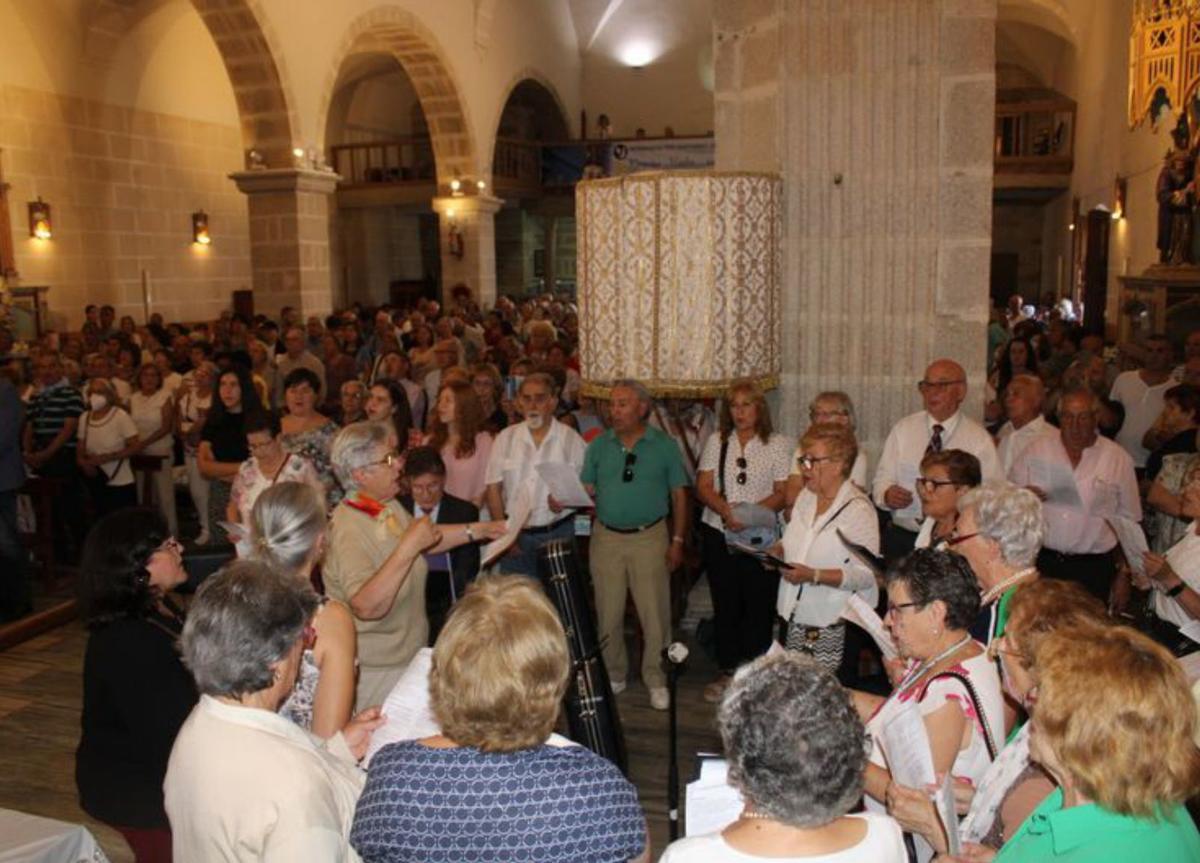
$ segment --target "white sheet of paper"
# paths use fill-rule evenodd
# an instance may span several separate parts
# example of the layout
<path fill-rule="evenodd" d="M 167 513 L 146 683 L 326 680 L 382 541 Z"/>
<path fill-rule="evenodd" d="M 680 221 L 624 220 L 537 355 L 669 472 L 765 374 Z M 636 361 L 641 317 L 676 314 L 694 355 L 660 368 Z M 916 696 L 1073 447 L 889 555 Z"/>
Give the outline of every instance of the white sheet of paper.
<path fill-rule="evenodd" d="M 896 484 L 910 492 L 912 496 L 912 502 L 905 508 L 894 511 L 893 517 L 920 520 L 922 516 L 922 507 L 919 495 L 916 490 L 916 480 L 920 475 L 919 465 L 901 462 L 897 467 L 897 480 Z"/>
<path fill-rule="evenodd" d="M 531 484 L 523 486 L 514 499 L 509 511 L 506 530 L 505 534 L 489 543 L 484 547 L 481 561 L 481 568 L 489 566 L 506 551 L 513 543 L 529 518 L 533 508 L 532 503 L 532 493 Z"/>
<path fill-rule="evenodd" d="M 743 807 L 742 795 L 727 782 L 728 764 L 723 758 L 702 759 L 699 778 L 687 785 L 685 791 L 685 836 L 695 836 L 720 831 L 739 817 Z"/>
<path fill-rule="evenodd" d="M 920 789 L 937 783 L 932 754 L 925 726 L 916 701 L 901 702 L 881 730 L 881 742 L 894 782 L 911 788 Z"/>
<path fill-rule="evenodd" d="M 555 498 L 558 503 L 565 507 L 586 508 L 593 506 L 593 502 L 580 480 L 578 469 L 572 465 L 561 462 L 542 462 L 535 465 L 535 469 L 549 490 L 549 494 Z"/>
<path fill-rule="evenodd" d="M 385 724 L 373 732 L 362 767 L 366 768 L 375 754 L 387 744 L 429 737 L 440 733 L 440 727 L 430 707 L 428 678 L 432 659 L 432 648 L 422 648 L 413 658 L 383 703 L 382 710 L 386 720 Z"/>
<path fill-rule="evenodd" d="M 1114 532 L 1129 564 L 1138 575 L 1145 575 L 1144 566 L 1144 555 L 1148 550 L 1148 545 L 1141 526 L 1132 520 L 1118 516 L 1113 516 L 1105 519 Z"/>
<path fill-rule="evenodd" d="M 1031 459 L 1029 470 L 1030 483 L 1039 488 L 1047 495 L 1046 502 L 1058 505 L 1082 508 L 1083 503 L 1078 490 L 1073 473 L 1068 466 L 1058 462 L 1050 462 L 1040 459 Z"/>
<path fill-rule="evenodd" d="M 1200 643 L 1200 621 L 1196 620 L 1190 620 L 1179 628 L 1180 633 L 1195 642 Z"/>
<path fill-rule="evenodd" d="M 865 630 L 871 637 L 879 648 L 885 659 L 898 659 L 898 651 L 882 620 L 868 604 L 857 594 L 852 594 L 841 612 L 841 617 Z"/>
<path fill-rule="evenodd" d="M 945 828 L 948 844 L 948 851 L 951 856 L 958 856 L 961 852 L 961 840 L 959 830 L 959 821 L 955 805 L 953 792 L 951 786 L 951 776 L 948 772 L 944 777 L 942 786 L 934 797 L 935 805 Z"/>

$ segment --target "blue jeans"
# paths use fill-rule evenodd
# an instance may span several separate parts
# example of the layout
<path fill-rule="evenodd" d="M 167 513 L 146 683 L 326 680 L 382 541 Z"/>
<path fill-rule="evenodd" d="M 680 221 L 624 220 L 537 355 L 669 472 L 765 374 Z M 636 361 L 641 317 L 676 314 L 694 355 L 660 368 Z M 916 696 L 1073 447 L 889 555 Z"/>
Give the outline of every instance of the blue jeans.
<path fill-rule="evenodd" d="M 537 578 L 537 560 L 540 549 L 550 541 L 574 537 L 574 518 L 573 514 L 564 518 L 550 530 L 533 533 L 522 531 L 517 538 L 515 545 L 520 552 L 507 556 L 502 556 L 498 562 L 499 569 L 506 574 L 521 574 Z"/>

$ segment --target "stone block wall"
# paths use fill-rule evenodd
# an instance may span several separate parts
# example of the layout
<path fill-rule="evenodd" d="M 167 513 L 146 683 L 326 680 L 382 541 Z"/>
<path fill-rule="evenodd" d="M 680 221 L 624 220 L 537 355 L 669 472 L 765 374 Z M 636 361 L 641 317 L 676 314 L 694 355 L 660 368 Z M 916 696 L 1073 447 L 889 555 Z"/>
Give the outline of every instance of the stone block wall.
<path fill-rule="evenodd" d="M 965 366 L 972 391 L 965 408 L 978 414 L 984 381 L 991 236 L 995 0 L 739 0 L 715 5 L 715 38 L 717 167 L 781 172 L 785 187 L 784 369 L 778 401 L 780 426 L 794 435 L 807 427 L 807 402 L 821 389 L 844 389 L 854 399 L 860 419 L 859 440 L 876 454 L 893 421 L 921 405 L 915 384 L 930 359 L 951 356 Z"/>
<path fill-rule="evenodd" d="M 230 305 L 232 291 L 251 287 L 247 202 L 227 176 L 242 166 L 241 132 L 238 128 L 6 85 L 0 87 L 0 173 L 11 186 L 8 193 L 21 285 L 50 285 L 49 303 L 55 328 L 77 328 L 82 322 L 85 303 L 111 304 L 140 323 L 143 319 L 142 273 L 147 274 L 152 310 L 160 312 L 169 320 L 206 320 Z M 42 242 L 28 237 L 26 203 L 40 195 L 52 208 L 54 239 Z M 191 243 L 191 213 L 202 208 L 208 213 L 213 243 L 204 249 Z"/>

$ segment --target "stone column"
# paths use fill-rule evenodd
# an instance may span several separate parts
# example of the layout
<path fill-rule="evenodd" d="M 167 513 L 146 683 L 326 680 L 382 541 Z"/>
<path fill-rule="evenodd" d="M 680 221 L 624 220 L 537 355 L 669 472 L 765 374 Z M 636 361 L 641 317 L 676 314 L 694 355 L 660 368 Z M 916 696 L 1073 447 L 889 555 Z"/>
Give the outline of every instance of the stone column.
<path fill-rule="evenodd" d="M 497 293 L 494 216 L 503 203 L 502 199 L 486 195 L 435 197 L 431 206 L 439 216 L 439 245 L 442 271 L 441 288 L 443 304 L 449 297 L 450 291 L 456 284 L 463 283 L 470 287 L 478 303 L 484 308 L 494 305 Z"/>
<path fill-rule="evenodd" d="M 714 4 L 715 126 L 718 168 L 780 171 L 785 184 L 784 333 L 780 426 L 795 434 L 807 425 L 807 402 L 821 389 L 844 389 L 857 404 L 860 441 L 876 454 L 893 421 L 921 404 L 915 385 L 929 360 L 948 355 L 965 366 L 971 390 L 965 410 L 979 416 L 984 386 L 991 233 L 996 0 L 747 0 Z"/>
<path fill-rule="evenodd" d="M 271 169 L 240 172 L 230 175 L 240 190 L 248 196 L 252 272 L 256 311 L 274 315 L 283 306 L 294 306 L 303 316 L 328 314 L 334 306 L 330 268 L 330 212 L 339 175 L 330 172 L 301 169 Z"/>

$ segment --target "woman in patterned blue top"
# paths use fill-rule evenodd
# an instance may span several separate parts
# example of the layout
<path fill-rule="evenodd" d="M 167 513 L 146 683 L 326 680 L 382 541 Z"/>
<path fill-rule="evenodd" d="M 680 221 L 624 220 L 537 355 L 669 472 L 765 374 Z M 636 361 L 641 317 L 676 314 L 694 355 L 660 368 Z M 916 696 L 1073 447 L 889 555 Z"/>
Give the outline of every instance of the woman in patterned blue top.
<path fill-rule="evenodd" d="M 354 819 L 350 841 L 366 863 L 506 861 L 597 863 L 650 859 L 645 823 L 635 790 L 612 763 L 581 747 L 558 747 L 545 743 L 554 726 L 569 674 L 568 647 L 558 616 L 538 585 L 525 577 L 510 576 L 478 579 L 454 608 L 435 645 L 430 680 L 431 706 L 442 728 L 442 735 L 386 746 L 373 758 Z"/>

